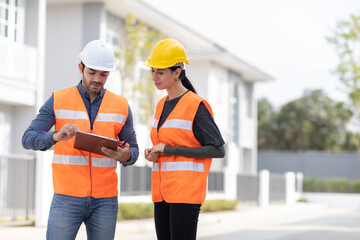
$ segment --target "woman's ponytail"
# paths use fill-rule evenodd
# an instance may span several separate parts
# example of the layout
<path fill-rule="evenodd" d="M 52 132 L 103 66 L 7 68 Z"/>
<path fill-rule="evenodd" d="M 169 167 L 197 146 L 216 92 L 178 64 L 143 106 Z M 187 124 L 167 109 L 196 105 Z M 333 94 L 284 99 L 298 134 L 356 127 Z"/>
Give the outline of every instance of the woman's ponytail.
<path fill-rule="evenodd" d="M 189 90 L 197 94 L 196 90 L 195 89 L 188 78 L 187 79 L 185 69 L 182 69 L 179 77 L 181 81 L 183 86 Z M 171 70 L 174 71 L 178 68 L 181 68 L 179 67 L 170 67 Z"/>

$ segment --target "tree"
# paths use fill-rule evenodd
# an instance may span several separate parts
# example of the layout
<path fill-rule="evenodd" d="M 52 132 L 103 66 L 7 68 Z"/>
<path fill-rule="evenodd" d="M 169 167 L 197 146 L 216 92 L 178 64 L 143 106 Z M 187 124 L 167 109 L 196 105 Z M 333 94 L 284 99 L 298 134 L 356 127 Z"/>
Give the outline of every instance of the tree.
<path fill-rule="evenodd" d="M 301 98 L 290 102 L 281 107 L 280 112 L 271 112 L 272 107 L 267 106 L 263 101 L 259 101 L 259 148 L 265 150 L 330 150 L 337 151 L 343 149 L 346 138 L 346 126 L 352 115 L 350 108 L 343 103 L 334 101 L 329 98 L 320 90 L 306 90 Z M 354 146 L 353 142 L 354 138 L 348 141 L 348 145 Z"/>
<path fill-rule="evenodd" d="M 349 151 L 358 151 L 360 148 L 360 135 L 359 133 L 349 132 L 350 131 L 346 132 L 345 139 L 342 150 Z"/>
<path fill-rule="evenodd" d="M 261 149 L 270 149 L 274 148 L 273 144 L 277 142 L 276 139 L 274 128 L 274 121 L 276 116 L 276 112 L 270 102 L 265 98 L 263 98 L 258 101 L 258 148 Z"/>
<path fill-rule="evenodd" d="M 351 110 L 344 105 L 344 103 L 333 101 L 320 90 L 306 90 L 303 97 L 297 100 L 290 102 L 283 106 L 277 118 L 277 124 L 280 135 L 283 136 L 280 146 L 287 149 L 294 150 L 340 150 L 340 146 L 344 139 L 344 135 L 346 131 L 346 126 L 352 115 Z"/>
<path fill-rule="evenodd" d="M 139 67 L 139 62 L 142 67 L 142 62 L 146 60 L 149 55 L 154 44 L 164 38 L 166 37 L 159 32 L 151 28 L 144 23 L 138 20 L 131 14 L 127 14 L 125 21 L 124 29 L 122 33 L 120 33 L 119 46 L 115 56 L 118 58 L 122 84 L 122 94 L 130 99 L 134 100 L 137 107 L 136 113 L 140 123 L 145 124 L 149 124 L 149 120 L 152 116 L 155 108 L 156 96 L 156 92 L 149 73 L 147 73 Z M 139 78 L 134 79 L 135 75 Z"/>
<path fill-rule="evenodd" d="M 359 112 L 360 102 L 360 22 L 360 16 L 353 15 L 352 14 L 348 20 L 342 20 L 337 23 L 336 29 L 333 33 L 333 35 L 327 38 L 328 42 L 332 44 L 335 48 L 339 59 L 339 63 L 335 72 L 339 75 L 341 81 L 344 83 L 345 89 L 348 93 L 351 100 L 357 112 Z"/>

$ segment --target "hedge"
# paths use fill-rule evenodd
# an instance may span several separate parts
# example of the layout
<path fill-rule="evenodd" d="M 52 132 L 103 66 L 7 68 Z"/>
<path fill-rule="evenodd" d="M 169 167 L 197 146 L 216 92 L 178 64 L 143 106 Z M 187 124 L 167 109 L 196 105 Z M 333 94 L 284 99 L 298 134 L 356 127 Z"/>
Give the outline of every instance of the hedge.
<path fill-rule="evenodd" d="M 303 183 L 303 191 L 306 192 L 322 192 L 343 193 L 360 193 L 360 179 L 356 180 L 349 180 L 340 178 L 336 179 L 331 179 L 309 178 L 304 178 Z"/>

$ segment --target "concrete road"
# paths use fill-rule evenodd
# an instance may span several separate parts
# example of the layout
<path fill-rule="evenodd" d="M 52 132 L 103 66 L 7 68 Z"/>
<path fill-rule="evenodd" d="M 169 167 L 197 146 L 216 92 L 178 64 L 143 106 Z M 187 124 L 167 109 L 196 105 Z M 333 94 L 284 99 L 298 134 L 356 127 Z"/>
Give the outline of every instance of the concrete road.
<path fill-rule="evenodd" d="M 250 240 L 320 240 L 324 239 L 329 240 L 360 240 L 360 209 L 357 205 L 353 206 L 329 205 L 325 203 L 313 203 L 298 203 L 289 206 L 285 205 L 272 205 L 264 209 L 256 207 L 238 205 L 238 210 L 234 211 L 211 213 L 201 213 L 199 218 L 198 235 L 198 240 L 237 240 L 241 239 Z M 124 240 L 155 240 L 156 238 L 153 221 L 152 219 L 141 220 L 123 221 L 117 224 L 116 236 L 115 239 Z M 0 240 L 34 240 L 45 239 L 46 227 L 0 227 Z M 76 240 L 86 240 L 86 234 L 85 229 L 82 225 Z"/>
<path fill-rule="evenodd" d="M 232 213 L 228 216 L 224 213 L 216 217 L 219 224 L 206 224 L 199 229 L 199 240 L 213 240 L 217 239 L 226 240 L 236 240 L 240 239 L 253 240 L 310 240 L 314 239 L 319 240 L 360 240 L 360 194 L 310 193 L 304 193 L 303 198 L 307 199 L 308 203 L 298 203 L 292 206 L 274 205 L 266 209 L 246 209 L 240 210 L 239 214 Z"/>
<path fill-rule="evenodd" d="M 240 215 L 229 214 L 225 220 L 226 214 L 218 218 L 218 223 L 207 224 L 199 228 L 199 240 L 242 240 L 314 240 L 360 240 L 360 208 L 335 208 L 322 205 L 312 204 L 297 204 L 293 206 L 272 206 L 267 209 L 256 209 L 244 211 Z"/>

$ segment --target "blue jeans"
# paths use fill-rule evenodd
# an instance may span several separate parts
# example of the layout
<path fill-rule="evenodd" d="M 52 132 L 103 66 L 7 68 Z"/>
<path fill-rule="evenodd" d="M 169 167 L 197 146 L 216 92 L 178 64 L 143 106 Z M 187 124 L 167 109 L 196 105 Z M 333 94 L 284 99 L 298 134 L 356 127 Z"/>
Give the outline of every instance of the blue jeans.
<path fill-rule="evenodd" d="M 118 197 L 104 198 L 82 197 L 75 197 L 64 195 L 54 194 L 51 205 L 47 229 L 46 239 L 51 240 L 70 240 L 75 239 L 78 231 L 83 221 L 86 227 L 88 240 L 110 240 L 114 239 L 118 209 Z"/>

